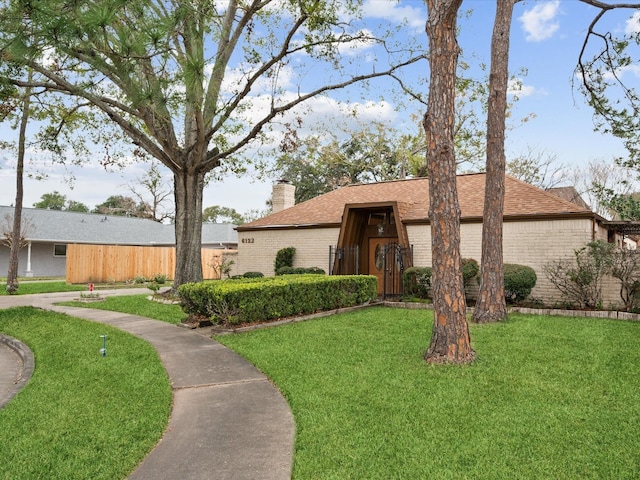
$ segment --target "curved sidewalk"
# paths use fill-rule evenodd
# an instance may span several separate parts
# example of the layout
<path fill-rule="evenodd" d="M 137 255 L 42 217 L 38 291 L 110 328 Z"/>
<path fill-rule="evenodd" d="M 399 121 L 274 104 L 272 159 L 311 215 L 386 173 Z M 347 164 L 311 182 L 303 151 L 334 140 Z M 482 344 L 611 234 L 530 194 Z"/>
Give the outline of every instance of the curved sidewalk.
<path fill-rule="evenodd" d="M 34 369 L 34 358 L 30 348 L 18 340 L 0 333 L 0 408 L 4 407 L 26 384 L 31 377 Z"/>
<path fill-rule="evenodd" d="M 29 305 L 111 325 L 144 339 L 151 343 L 157 351 L 167 372 L 173 388 L 173 406 L 169 423 L 162 439 L 130 476 L 131 480 L 150 479 L 190 479 L 278 480 L 290 479 L 294 436 L 294 421 L 288 405 L 280 393 L 263 374 L 241 357 L 215 341 L 188 329 L 138 316 L 94 309 L 58 306 L 53 303 L 78 298 L 78 292 L 0 297 L 0 308 Z M 139 293 L 149 293 L 148 289 L 129 289 L 99 292 L 104 295 L 123 295 Z"/>

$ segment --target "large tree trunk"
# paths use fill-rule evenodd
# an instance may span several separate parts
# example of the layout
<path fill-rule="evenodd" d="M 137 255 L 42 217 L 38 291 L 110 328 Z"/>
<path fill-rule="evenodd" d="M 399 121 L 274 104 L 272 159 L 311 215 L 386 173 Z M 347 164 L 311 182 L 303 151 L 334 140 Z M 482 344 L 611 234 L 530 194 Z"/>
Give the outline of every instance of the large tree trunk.
<path fill-rule="evenodd" d="M 17 292 L 19 285 L 18 280 L 19 256 L 19 252 L 22 245 L 22 226 L 21 222 L 22 218 L 23 188 L 23 177 L 26 135 L 26 131 L 29 119 L 30 113 L 31 87 L 25 89 L 22 105 L 22 114 L 19 132 L 18 153 L 16 171 L 16 193 L 10 246 L 10 250 L 6 288 L 7 292 L 12 294 Z M 33 78 L 30 70 L 29 75 L 29 82 Z"/>
<path fill-rule="evenodd" d="M 456 67 L 459 50 L 456 38 L 456 16 L 462 0 L 427 0 L 428 16 L 426 30 L 429 38 L 430 66 L 430 86 L 427 111 L 424 118 L 424 125 L 427 141 L 427 161 L 429 181 L 430 208 L 429 212 L 432 240 L 432 274 L 434 313 L 434 323 L 431 343 L 425 355 L 425 361 L 433 363 L 467 363 L 473 361 L 474 353 L 471 347 L 467 321 L 460 249 L 460 210 L 458 202 L 456 180 L 456 165 L 454 147 L 454 124 Z"/>
<path fill-rule="evenodd" d="M 176 252 L 176 260 L 174 284 L 174 289 L 184 283 L 202 281 L 203 277 L 201 254 L 202 220 L 202 203 L 204 183 L 204 174 L 196 173 L 188 173 L 183 170 L 174 173 L 174 190 L 176 211 L 175 222 Z"/>
<path fill-rule="evenodd" d="M 505 186 L 505 155 L 504 151 L 507 102 L 509 39 L 514 0 L 498 0 L 491 47 L 491 58 L 487 128 L 487 153 L 481 263 L 480 288 L 473 319 L 480 323 L 496 322 L 505 319 L 507 315 L 504 287 L 503 254 L 503 221 Z"/>

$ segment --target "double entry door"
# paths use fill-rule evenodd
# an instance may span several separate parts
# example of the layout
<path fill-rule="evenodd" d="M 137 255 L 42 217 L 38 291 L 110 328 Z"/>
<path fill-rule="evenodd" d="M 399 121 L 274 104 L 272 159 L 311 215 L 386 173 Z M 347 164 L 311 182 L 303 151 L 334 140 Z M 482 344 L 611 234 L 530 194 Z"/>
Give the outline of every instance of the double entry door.
<path fill-rule="evenodd" d="M 405 268 L 402 248 L 398 242 L 398 238 L 383 238 L 375 237 L 369 239 L 369 274 L 377 277 L 378 281 L 378 295 L 383 297 L 400 295 L 402 292 L 402 274 Z"/>

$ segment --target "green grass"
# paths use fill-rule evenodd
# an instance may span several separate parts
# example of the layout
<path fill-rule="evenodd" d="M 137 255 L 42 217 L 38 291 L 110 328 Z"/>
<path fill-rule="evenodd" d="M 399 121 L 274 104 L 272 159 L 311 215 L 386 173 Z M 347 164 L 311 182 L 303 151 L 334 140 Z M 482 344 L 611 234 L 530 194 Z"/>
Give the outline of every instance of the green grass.
<path fill-rule="evenodd" d="M 167 424 L 171 406 L 171 387 L 156 351 L 146 342 L 112 327 L 28 307 L 0 310 L 0 331 L 24 341 L 34 353 L 36 368 L 30 381 L 18 395 L 0 411 L 0 479 L 111 479 L 125 478 L 156 444 Z M 100 352 L 103 334 L 107 334 L 107 357 L 102 357 Z"/>
<path fill-rule="evenodd" d="M 293 478 L 298 479 L 584 479 L 640 479 L 640 347 L 640 324 L 606 320 L 512 315 L 509 321 L 493 325 L 471 325 L 472 343 L 478 359 L 470 366 L 429 366 L 421 359 L 429 342 L 432 319 L 430 311 L 377 308 L 218 338 L 259 367 L 276 383 L 290 403 L 297 424 Z"/>
<path fill-rule="evenodd" d="M 64 276 L 59 276 L 49 277 L 51 276 L 43 277 L 33 277 L 19 276 L 18 279 L 20 283 L 24 282 L 45 281 L 64 281 L 66 277 Z M 0 276 L 0 282 L 6 283 L 7 277 L 5 276 Z"/>
<path fill-rule="evenodd" d="M 164 304 L 149 300 L 147 295 L 142 294 L 140 295 L 127 295 L 106 297 L 104 301 L 88 302 L 81 302 L 77 301 L 65 302 L 60 302 L 60 305 L 74 306 L 78 307 L 99 309 L 127 313 L 163 321 L 174 324 L 178 324 L 187 317 L 180 306 L 175 304 Z"/>
<path fill-rule="evenodd" d="M 68 284 L 63 280 L 59 281 L 35 282 L 20 282 L 19 287 L 16 293 L 18 295 L 29 294 L 76 291 L 88 291 L 87 285 L 73 284 Z M 6 283 L 1 285 L 0 286 L 0 295 L 8 295 L 6 288 Z"/>

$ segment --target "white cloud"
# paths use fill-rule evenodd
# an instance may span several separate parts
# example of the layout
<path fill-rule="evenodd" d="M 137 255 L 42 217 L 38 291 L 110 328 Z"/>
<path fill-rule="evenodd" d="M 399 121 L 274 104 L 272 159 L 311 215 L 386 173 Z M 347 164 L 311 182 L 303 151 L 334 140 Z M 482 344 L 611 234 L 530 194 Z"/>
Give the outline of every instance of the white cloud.
<path fill-rule="evenodd" d="M 397 23 L 401 23 L 407 21 L 409 26 L 413 28 L 420 28 L 424 29 L 427 20 L 426 11 L 422 6 L 419 8 L 414 6 L 404 5 L 399 5 L 399 2 L 375 0 L 366 0 L 363 5 L 362 10 L 365 18 L 380 18 Z"/>
<path fill-rule="evenodd" d="M 303 108 L 307 109 L 304 119 L 304 126 L 308 133 L 317 133 L 329 129 L 333 130 L 330 134 L 340 136 L 339 131 L 352 132 L 361 129 L 362 125 L 374 122 L 390 123 L 398 116 L 391 104 L 385 101 L 369 101 L 346 104 L 329 97 L 317 97 Z"/>
<path fill-rule="evenodd" d="M 135 176 L 125 177 L 130 173 L 127 169 L 113 173 L 107 173 L 104 169 L 92 168 L 88 162 L 83 168 L 72 168 L 66 171 L 60 168 L 46 168 L 47 177 L 41 180 L 37 180 L 24 175 L 24 192 L 23 207 L 32 207 L 34 203 L 40 201 L 43 194 L 57 191 L 66 196 L 68 200 L 80 201 L 92 209 L 98 204 L 103 202 L 111 195 L 130 195 L 126 186 L 129 182 L 134 180 Z M 5 165 L 0 172 L 0 205 L 13 205 L 15 201 L 15 170 Z M 71 181 L 72 174 L 75 179 L 72 183 Z"/>
<path fill-rule="evenodd" d="M 521 98 L 531 96 L 537 93 L 544 93 L 530 85 L 527 85 L 523 83 L 522 79 L 513 79 L 509 81 L 507 91 L 508 95 L 512 95 Z"/>
<path fill-rule="evenodd" d="M 616 70 L 615 78 L 611 72 L 605 72 L 603 76 L 608 80 L 612 80 L 617 77 L 618 78 L 622 77 L 625 73 L 629 72 L 629 73 L 637 78 L 640 78 L 640 65 L 631 64 L 620 68 Z"/>
<path fill-rule="evenodd" d="M 55 65 L 58 59 L 58 57 L 55 48 L 45 48 L 42 53 L 41 62 L 45 67 L 49 68 Z"/>
<path fill-rule="evenodd" d="M 556 20 L 560 10 L 560 0 L 553 0 L 543 3 L 537 4 L 532 8 L 524 12 L 518 19 L 521 23 L 525 33 L 525 37 L 527 41 L 537 42 L 545 40 L 551 37 L 559 28 L 559 24 Z"/>
<path fill-rule="evenodd" d="M 279 88 L 293 88 L 294 69 L 287 65 L 281 65 L 277 72 L 277 78 L 273 75 L 263 75 L 259 77 L 252 87 L 252 91 L 254 95 L 265 93 L 272 93 L 275 81 Z M 221 88 L 222 92 L 230 94 L 240 90 L 245 87 L 248 78 L 255 73 L 255 67 L 242 64 L 232 68 L 228 67 L 225 74 Z M 207 67 L 207 74 L 210 75 L 211 67 Z"/>
<path fill-rule="evenodd" d="M 334 42 L 335 47 L 340 55 L 347 57 L 358 57 L 365 58 L 368 63 L 370 57 L 366 52 L 372 50 L 377 44 L 376 35 L 370 30 L 365 28 L 355 31 L 350 31 L 347 38 L 344 32 L 334 31 L 333 34 L 335 38 L 345 37 L 344 40 Z M 296 57 L 308 57 L 307 49 L 300 49 L 293 55 Z M 299 39 L 293 43 L 296 48 L 303 47 L 305 40 Z M 322 47 L 318 47 L 319 51 Z"/>
<path fill-rule="evenodd" d="M 625 33 L 629 34 L 640 33 L 640 12 L 636 11 L 626 22 L 625 27 Z"/>
<path fill-rule="evenodd" d="M 297 125 L 297 118 L 302 119 L 302 124 L 298 130 L 298 135 L 302 137 L 313 134 L 321 134 L 324 130 L 335 136 L 340 136 L 340 132 L 349 132 L 359 130 L 363 124 L 374 122 L 391 123 L 398 117 L 391 103 L 384 101 L 343 102 L 327 96 L 315 96 L 277 118 L 273 125 L 272 137 L 277 143 L 280 133 L 286 124 Z M 249 125 L 254 124 L 261 120 L 271 107 L 272 98 L 268 95 L 260 95 L 251 98 L 251 108 L 244 113 L 244 119 Z M 294 100 L 299 93 L 293 92 L 288 92 L 278 96 L 276 105 L 285 103 Z"/>
<path fill-rule="evenodd" d="M 363 36 L 360 39 L 352 41 L 348 43 L 342 43 L 338 45 L 338 50 L 340 54 L 347 56 L 361 56 L 366 51 L 373 48 L 376 43 L 373 33 L 367 29 L 363 29 L 356 34 Z"/>

